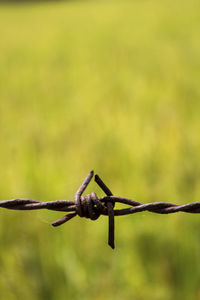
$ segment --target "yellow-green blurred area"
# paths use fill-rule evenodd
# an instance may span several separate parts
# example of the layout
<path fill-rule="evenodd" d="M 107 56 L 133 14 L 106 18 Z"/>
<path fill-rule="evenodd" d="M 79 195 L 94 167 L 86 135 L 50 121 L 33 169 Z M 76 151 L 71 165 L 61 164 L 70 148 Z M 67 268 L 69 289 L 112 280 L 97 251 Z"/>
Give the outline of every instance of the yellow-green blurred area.
<path fill-rule="evenodd" d="M 88 172 L 92 169 L 102 177 L 115 195 L 129 197 L 143 203 L 155 201 L 164 201 L 181 204 L 200 200 L 200 2 L 193 0 L 141 1 L 91 1 L 11 3 L 0 4 L 0 199 L 27 198 L 43 201 L 62 199 L 72 200 L 77 189 Z M 65 214 L 44 210 L 25 212 L 0 209 L 0 299 L 61 300 L 67 299 L 82 300 L 126 299 L 145 300 L 193 300 L 200 299 L 200 215 L 183 213 L 160 215 L 147 212 L 116 218 L 116 251 L 107 246 L 107 218 L 102 216 L 95 222 L 78 217 L 59 227 L 53 228 L 50 223 Z M 104 195 L 92 181 L 87 192 L 95 191 L 100 196 Z"/>

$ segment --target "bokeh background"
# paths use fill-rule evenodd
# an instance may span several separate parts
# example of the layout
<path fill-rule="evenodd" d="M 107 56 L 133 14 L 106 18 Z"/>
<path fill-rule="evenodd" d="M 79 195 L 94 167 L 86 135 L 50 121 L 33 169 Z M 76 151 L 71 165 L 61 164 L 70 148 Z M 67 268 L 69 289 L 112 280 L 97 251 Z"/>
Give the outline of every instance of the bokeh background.
<path fill-rule="evenodd" d="M 45 201 L 59 199 L 73 199 L 75 191 L 87 173 L 93 168 L 103 178 L 115 195 L 126 196 L 144 203 L 155 201 L 166 201 L 181 204 L 200 200 L 200 2 L 196 0 L 170 0 L 164 1 L 152 0 L 132 1 L 88 1 L 32 2 L 1 3 L 0 10 L 0 199 L 27 198 Z M 130 216 L 116 218 L 116 251 L 107 246 L 107 217 L 101 217 L 95 222 L 77 217 L 59 228 L 54 228 L 49 224 L 64 214 L 47 211 L 21 212 L 0 209 L 0 298 L 9 300 L 42 299 L 55 300 L 72 299 L 77 300 L 104 299 L 117 300 L 126 299 L 147 300 L 200 299 L 200 215 L 183 214 L 163 215 L 140 213 Z M 95 191 L 99 196 L 103 193 L 92 182 L 88 191 Z"/>

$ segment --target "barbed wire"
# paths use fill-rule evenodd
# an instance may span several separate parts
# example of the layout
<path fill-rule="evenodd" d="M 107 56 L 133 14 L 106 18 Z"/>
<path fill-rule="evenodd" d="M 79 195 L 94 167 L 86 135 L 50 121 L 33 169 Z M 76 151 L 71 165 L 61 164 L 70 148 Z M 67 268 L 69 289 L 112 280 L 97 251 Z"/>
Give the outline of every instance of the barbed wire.
<path fill-rule="evenodd" d="M 162 202 L 156 202 L 144 204 L 134 200 L 122 197 L 114 196 L 110 190 L 98 175 L 95 175 L 95 181 L 104 192 L 106 196 L 100 198 L 93 192 L 83 197 L 83 193 L 93 177 L 94 173 L 92 170 L 84 180 L 76 193 L 74 201 L 64 200 L 59 200 L 46 202 L 42 202 L 28 199 L 16 199 L 0 201 L 0 207 L 15 210 L 27 210 L 46 209 L 55 211 L 68 212 L 68 214 L 52 223 L 53 226 L 59 226 L 73 218 L 77 215 L 81 217 L 89 218 L 92 220 L 97 220 L 102 214 L 109 217 L 108 243 L 113 249 L 115 248 L 114 237 L 114 217 L 117 216 L 132 214 L 139 212 L 147 211 L 160 214 L 166 214 L 179 212 L 194 213 L 200 213 L 200 202 L 196 202 L 183 205 L 177 205 L 172 203 Z M 114 209 L 116 203 L 121 203 L 131 206 L 123 209 Z"/>

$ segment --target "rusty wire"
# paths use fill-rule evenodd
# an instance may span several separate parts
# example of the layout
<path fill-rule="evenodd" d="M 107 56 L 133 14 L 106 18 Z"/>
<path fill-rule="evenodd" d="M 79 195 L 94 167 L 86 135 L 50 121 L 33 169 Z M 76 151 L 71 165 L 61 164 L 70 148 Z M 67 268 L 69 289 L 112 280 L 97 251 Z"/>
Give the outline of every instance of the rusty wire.
<path fill-rule="evenodd" d="M 53 226 L 59 226 L 68 221 L 77 215 L 94 220 L 98 219 L 102 215 L 108 216 L 109 220 L 108 243 L 113 249 L 115 248 L 114 237 L 114 217 L 131 214 L 139 212 L 147 211 L 160 214 L 166 214 L 179 212 L 194 213 L 200 213 L 200 202 L 196 202 L 183 205 L 178 205 L 165 202 L 156 202 L 144 204 L 134 200 L 122 197 L 114 196 L 109 189 L 98 175 L 95 175 L 95 180 L 96 182 L 104 192 L 107 195 L 98 199 L 97 195 L 93 192 L 84 196 L 82 195 L 94 175 L 92 170 L 86 177 L 77 192 L 76 192 L 74 201 L 64 200 L 59 200 L 47 202 L 43 202 L 27 199 L 16 199 L 0 201 L 0 207 L 15 210 L 27 210 L 46 209 L 56 211 L 69 212 L 68 214 L 52 223 Z M 114 209 L 115 204 L 116 202 L 132 206 L 124 209 Z"/>

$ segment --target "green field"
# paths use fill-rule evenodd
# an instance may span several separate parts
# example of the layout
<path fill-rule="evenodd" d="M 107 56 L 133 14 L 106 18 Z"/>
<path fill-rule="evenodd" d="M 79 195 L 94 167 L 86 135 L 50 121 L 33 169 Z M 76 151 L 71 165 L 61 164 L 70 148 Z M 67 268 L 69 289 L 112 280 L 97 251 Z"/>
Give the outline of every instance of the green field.
<path fill-rule="evenodd" d="M 86 174 L 92 169 L 101 175 L 114 194 L 132 198 L 141 202 L 164 201 L 183 204 L 200 200 L 200 2 L 192 0 L 174 1 L 143 0 L 139 1 L 89 1 L 7 4 L 0 4 L 0 199 L 25 198 L 47 201 L 58 199 L 73 200 L 74 194 Z M 63 300 L 67 299 L 82 300 L 193 300 L 200 299 L 200 216 L 181 213 L 169 215 L 159 215 L 146 212 L 128 216 L 116 218 L 116 251 L 107 247 L 107 217 L 101 217 L 95 222 L 77 217 L 59 228 L 53 228 L 50 223 L 65 214 L 47 211 L 19 212 L 0 209 L 0 300 Z M 95 191 L 100 197 L 102 193 L 93 182 L 87 191 Z"/>

